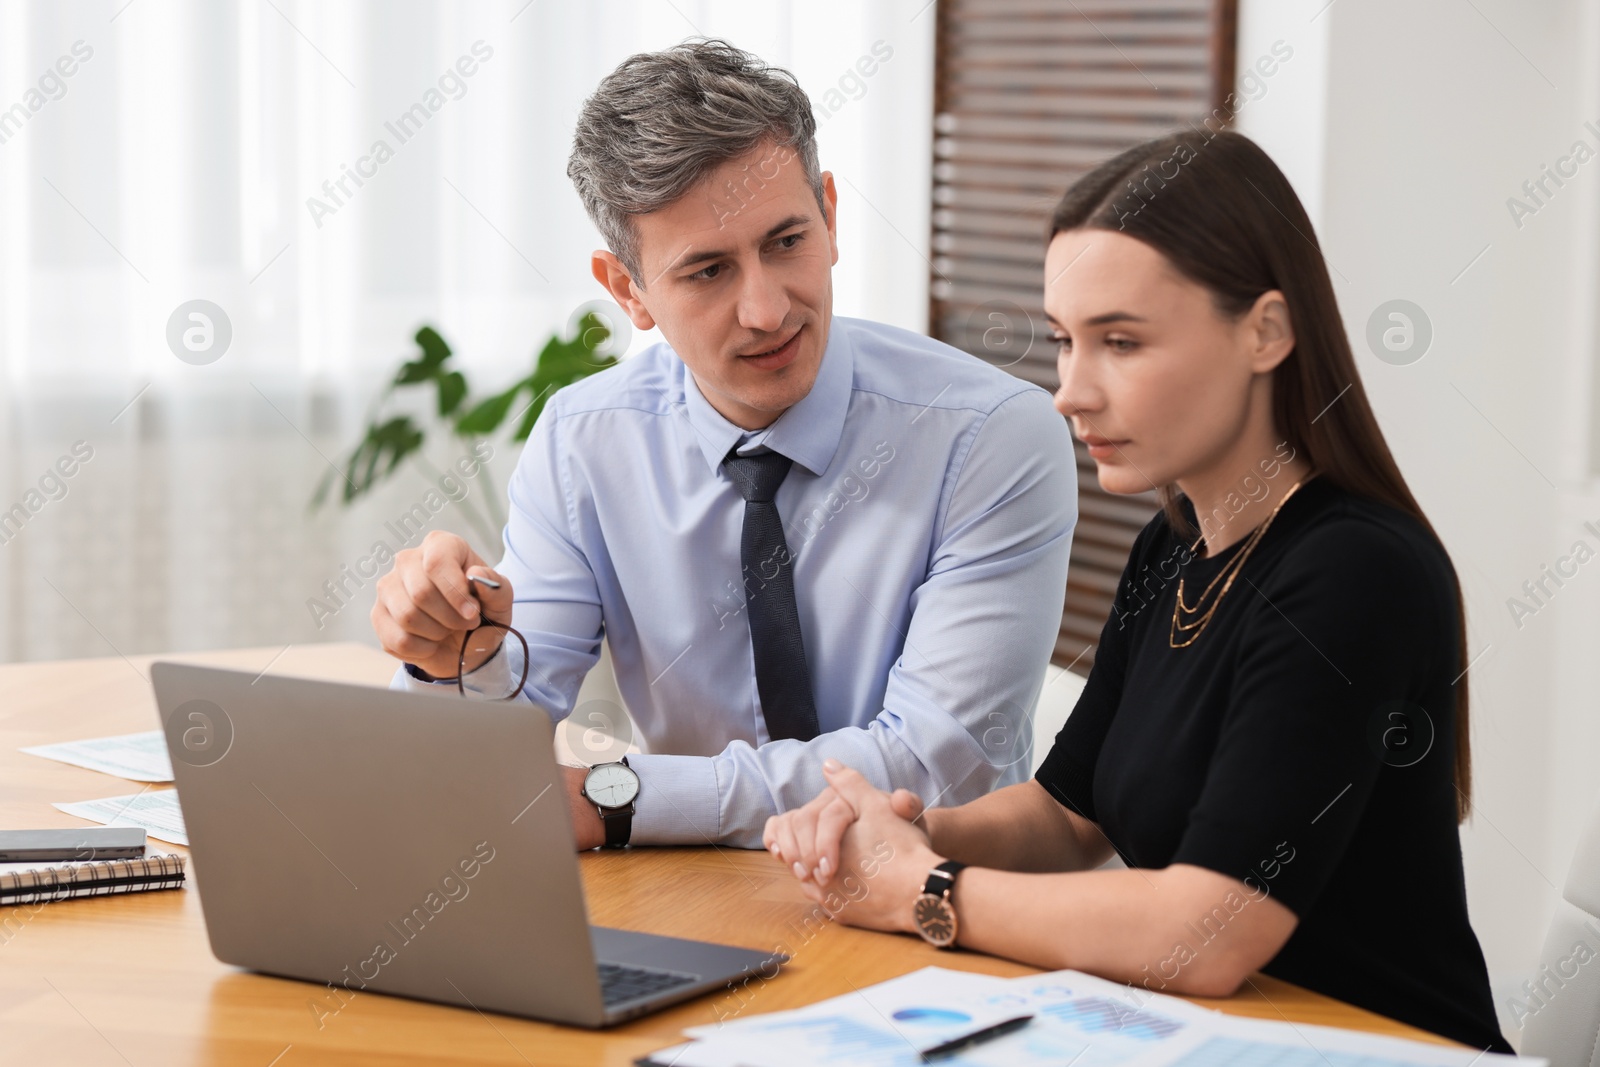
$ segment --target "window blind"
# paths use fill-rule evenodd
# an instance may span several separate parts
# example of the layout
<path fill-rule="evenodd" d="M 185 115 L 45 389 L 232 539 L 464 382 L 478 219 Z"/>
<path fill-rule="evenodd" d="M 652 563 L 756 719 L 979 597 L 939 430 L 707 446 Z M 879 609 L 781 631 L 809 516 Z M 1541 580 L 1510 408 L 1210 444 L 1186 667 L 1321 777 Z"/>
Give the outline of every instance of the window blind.
<path fill-rule="evenodd" d="M 1051 208 L 1071 181 L 1127 147 L 1191 124 L 1225 125 L 1234 77 L 1236 0 L 939 0 L 937 14 L 930 323 L 935 336 L 1045 388 L 1056 387 L 1055 355 L 1042 309 L 1044 234 Z M 1154 493 L 1116 496 L 1099 489 L 1093 461 L 1076 441 L 1080 510 L 1054 661 L 1086 675 L 1133 539 L 1159 506 Z"/>

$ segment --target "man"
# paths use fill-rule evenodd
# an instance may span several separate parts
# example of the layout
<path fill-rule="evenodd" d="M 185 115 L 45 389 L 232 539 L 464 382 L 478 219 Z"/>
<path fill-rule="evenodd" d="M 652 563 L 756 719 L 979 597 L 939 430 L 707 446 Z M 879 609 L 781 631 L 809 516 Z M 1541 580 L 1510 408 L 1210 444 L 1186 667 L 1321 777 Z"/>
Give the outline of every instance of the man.
<path fill-rule="evenodd" d="M 961 803 L 1027 774 L 1033 707 L 1059 622 L 1076 498 L 1070 435 L 1046 393 L 949 347 L 903 330 L 832 316 L 831 266 L 837 261 L 835 182 L 818 167 L 810 102 L 790 75 L 715 39 L 632 57 L 603 81 L 580 115 L 568 172 L 610 250 L 594 252 L 592 272 L 639 330 L 659 327 L 666 342 L 554 395 L 535 426 L 510 484 L 504 558 L 494 572 L 460 538 L 435 531 L 380 580 L 372 623 L 384 648 L 407 664 L 397 685 L 454 688 L 464 636 L 484 619 L 516 627 L 530 651 L 496 627 L 479 630 L 467 652 L 465 686 L 483 695 L 516 690 L 557 718 L 565 717 L 604 637 L 645 752 L 592 771 L 568 767 L 565 782 L 578 845 L 727 843 L 759 849 L 765 819 L 816 796 L 827 756 L 859 769 L 879 788 L 907 787 L 932 802 Z"/>

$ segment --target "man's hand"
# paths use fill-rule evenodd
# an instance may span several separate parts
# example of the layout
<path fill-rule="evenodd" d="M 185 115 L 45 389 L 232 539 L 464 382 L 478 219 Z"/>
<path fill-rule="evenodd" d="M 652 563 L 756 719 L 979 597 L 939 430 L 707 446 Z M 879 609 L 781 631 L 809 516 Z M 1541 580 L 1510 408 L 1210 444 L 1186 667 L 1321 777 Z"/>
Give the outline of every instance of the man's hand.
<path fill-rule="evenodd" d="M 397 552 L 393 568 L 378 583 L 371 621 L 384 651 L 438 679 L 456 678 L 463 636 L 480 624 L 480 609 L 489 620 L 509 625 L 514 592 L 508 580 L 488 567 L 460 536 L 433 530 L 417 548 Z M 467 653 L 466 670 L 473 670 L 492 656 L 502 643 L 505 631 L 494 626 L 479 631 Z M 499 590 L 467 583 L 468 573 L 499 581 Z"/>
<path fill-rule="evenodd" d="M 562 765 L 561 770 L 573 823 L 574 836 L 577 850 L 582 851 L 597 848 L 605 843 L 605 830 L 596 804 L 581 794 L 588 768 Z"/>
<path fill-rule="evenodd" d="M 800 808 L 769 818 L 763 832 L 763 843 L 777 859 L 787 865 L 800 880 L 826 887 L 839 869 L 842 837 L 858 817 L 857 809 L 831 783 L 821 794 Z M 888 796 L 891 811 L 901 819 L 913 822 L 924 811 L 921 799 L 907 789 L 898 789 Z M 824 762 L 824 772 L 832 783 L 843 767 L 830 758 Z M 852 770 L 849 775 L 859 776 Z"/>

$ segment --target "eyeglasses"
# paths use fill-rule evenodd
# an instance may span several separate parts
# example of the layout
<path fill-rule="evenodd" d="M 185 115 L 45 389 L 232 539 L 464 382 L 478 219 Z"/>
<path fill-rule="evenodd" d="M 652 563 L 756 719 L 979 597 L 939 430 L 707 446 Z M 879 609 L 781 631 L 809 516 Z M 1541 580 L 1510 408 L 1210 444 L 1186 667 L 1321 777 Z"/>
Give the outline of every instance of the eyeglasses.
<path fill-rule="evenodd" d="M 512 692 L 502 697 L 493 697 L 489 699 L 500 701 L 511 701 L 522 694 L 530 661 L 528 645 L 522 634 L 510 625 L 489 619 L 482 609 L 481 600 L 473 583 L 478 583 L 492 589 L 500 589 L 502 583 L 484 576 L 468 575 L 468 587 L 474 598 L 480 601 L 480 624 L 466 633 L 463 637 L 458 659 L 458 669 L 456 679 L 459 693 L 464 697 L 470 696 L 464 682 L 467 671 L 465 665 L 472 637 L 486 627 L 498 628 L 515 637 L 521 645 L 523 656 L 523 677 L 517 681 Z M 482 646 L 471 651 L 485 651 Z"/>

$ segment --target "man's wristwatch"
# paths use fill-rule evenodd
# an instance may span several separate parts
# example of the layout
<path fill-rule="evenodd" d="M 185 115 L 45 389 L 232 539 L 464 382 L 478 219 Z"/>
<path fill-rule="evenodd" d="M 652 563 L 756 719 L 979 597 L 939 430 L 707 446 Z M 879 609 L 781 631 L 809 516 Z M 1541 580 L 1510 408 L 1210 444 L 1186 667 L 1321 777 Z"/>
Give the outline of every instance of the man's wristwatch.
<path fill-rule="evenodd" d="M 588 770 L 580 793 L 596 805 L 605 830 L 605 847 L 623 848 L 630 842 L 632 817 L 635 813 L 635 802 L 640 790 L 640 781 L 636 772 L 628 766 L 626 756 L 619 761 L 598 764 Z"/>
<path fill-rule="evenodd" d="M 919 933 L 929 943 L 940 948 L 954 947 L 958 930 L 957 916 L 950 899 L 956 875 L 968 865 L 954 861 L 946 861 L 930 870 L 921 894 L 913 904 L 913 919 Z"/>

